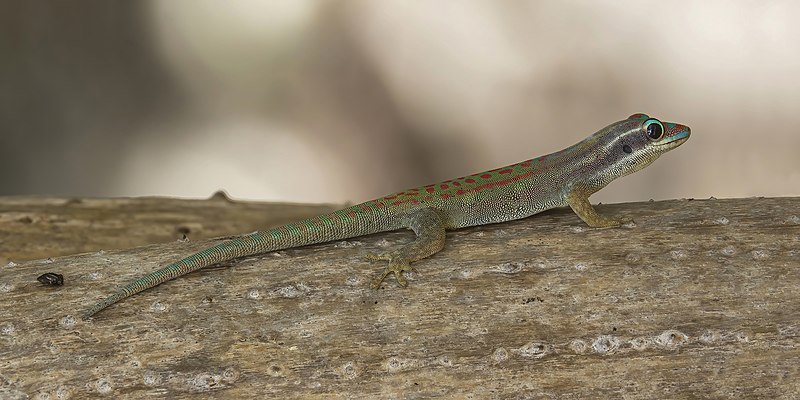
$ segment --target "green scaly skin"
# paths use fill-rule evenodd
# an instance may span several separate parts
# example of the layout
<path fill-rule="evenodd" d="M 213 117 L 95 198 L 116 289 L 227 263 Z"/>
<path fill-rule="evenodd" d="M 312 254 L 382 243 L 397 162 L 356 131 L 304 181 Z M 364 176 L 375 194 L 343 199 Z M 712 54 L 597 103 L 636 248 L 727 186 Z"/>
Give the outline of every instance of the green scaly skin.
<path fill-rule="evenodd" d="M 125 298 L 203 267 L 235 258 L 405 228 L 413 230 L 417 236 L 416 240 L 388 253 L 372 256 L 375 260 L 385 260 L 389 264 L 371 286 L 378 287 L 388 274 L 393 274 L 401 286 L 407 286 L 402 272 L 413 271 L 411 263 L 428 257 L 444 248 L 446 230 L 501 222 L 523 218 L 556 207 L 570 206 L 578 216 L 590 226 L 601 228 L 618 226 L 628 221 L 598 214 L 587 198 L 613 180 L 644 168 L 664 153 L 681 145 L 690 136 L 690 128 L 676 123 L 663 123 L 644 114 L 634 114 L 625 120 L 613 123 L 574 145 L 561 151 L 493 170 L 404 191 L 323 215 L 229 240 L 199 252 L 148 274 L 121 288 L 115 293 L 83 312 L 84 319 Z"/>

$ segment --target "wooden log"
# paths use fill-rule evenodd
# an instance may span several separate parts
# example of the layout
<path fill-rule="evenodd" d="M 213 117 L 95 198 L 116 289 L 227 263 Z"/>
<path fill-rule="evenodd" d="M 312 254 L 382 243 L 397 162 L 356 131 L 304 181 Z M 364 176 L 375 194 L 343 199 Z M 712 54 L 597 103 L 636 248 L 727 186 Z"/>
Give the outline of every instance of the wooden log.
<path fill-rule="evenodd" d="M 89 323 L 76 318 L 80 311 L 131 280 L 219 240 L 170 241 L 140 247 L 47 258 L 0 267 L 0 398 L 83 398 L 97 396 L 136 398 L 189 398 L 196 395 L 237 398 L 798 398 L 800 389 L 800 198 L 752 198 L 667 201 L 601 205 L 600 212 L 634 217 L 636 224 L 616 229 L 588 229 L 569 209 L 554 210 L 523 220 L 450 232 L 445 250 L 416 264 L 420 274 L 410 274 L 408 289 L 387 281 L 380 290 L 369 290 L 369 282 L 384 266 L 364 260 L 364 254 L 398 246 L 412 239 L 411 232 L 393 232 L 245 258 L 228 265 L 206 268 L 139 294 L 105 310 Z M 148 218 L 141 227 L 153 224 L 174 237 L 174 226 L 194 221 L 202 227 L 237 213 L 203 215 L 184 220 L 192 202 L 164 199 L 163 210 L 174 210 L 177 217 L 165 225 Z M 79 204 L 97 209 L 96 225 L 103 226 L 103 217 L 133 222 L 113 210 L 128 200 L 86 200 Z M 64 274 L 64 286 L 43 286 L 35 278 L 46 271 Z M 91 224 L 74 229 L 75 247 L 97 235 Z M 232 204 L 245 214 L 253 212 L 248 204 Z M 51 237 L 47 225 L 40 225 L 42 239 Z M 8 252 L 8 238 L 3 236 L 2 253 Z M 142 214 L 128 203 L 130 216 Z M 51 245 L 30 242 L 46 250 Z"/>
<path fill-rule="evenodd" d="M 0 265 L 27 260 L 102 250 L 121 249 L 153 243 L 167 242 L 187 237 L 198 239 L 245 233 L 334 210 L 340 207 L 329 205 L 309 205 L 232 201 L 221 190 L 206 200 L 194 200 L 152 197 L 103 199 L 20 197 L 0 197 Z"/>

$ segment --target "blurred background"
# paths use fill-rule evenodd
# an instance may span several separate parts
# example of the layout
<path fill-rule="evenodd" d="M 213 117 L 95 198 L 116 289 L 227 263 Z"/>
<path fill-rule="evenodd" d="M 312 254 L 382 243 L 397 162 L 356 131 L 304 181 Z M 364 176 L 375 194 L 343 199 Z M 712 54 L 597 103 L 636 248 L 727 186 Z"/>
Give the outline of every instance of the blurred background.
<path fill-rule="evenodd" d="M 592 201 L 616 202 L 648 199 L 800 195 L 800 23 L 800 2 L 787 0 L 757 1 L 651 1 L 585 0 L 567 1 L 253 0 L 222 2 L 209 0 L 91 1 L 52 2 L 0 1 L 0 195 L 111 196 L 157 195 L 206 198 L 221 188 L 237 199 L 304 202 L 359 202 L 384 194 L 513 163 L 567 147 L 612 122 L 638 112 L 691 126 L 693 138 L 643 171 L 617 181 L 593 197 Z"/>

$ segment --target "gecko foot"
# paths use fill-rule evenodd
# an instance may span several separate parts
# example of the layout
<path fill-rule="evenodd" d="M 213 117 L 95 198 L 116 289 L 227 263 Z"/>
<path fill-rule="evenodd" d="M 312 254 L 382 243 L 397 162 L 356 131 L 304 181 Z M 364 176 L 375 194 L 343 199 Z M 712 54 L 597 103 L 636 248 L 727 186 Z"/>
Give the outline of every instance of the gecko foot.
<path fill-rule="evenodd" d="M 409 262 L 402 258 L 388 253 L 385 254 L 371 254 L 367 255 L 367 259 L 374 261 L 388 261 L 388 264 L 385 268 L 380 277 L 373 280 L 370 286 L 374 289 L 379 288 L 384 279 L 390 274 L 394 274 L 394 275 L 400 287 L 406 287 L 408 283 L 402 272 L 412 272 L 417 273 L 417 271 Z"/>
<path fill-rule="evenodd" d="M 635 221 L 632 219 L 624 217 L 615 217 L 617 218 L 613 218 L 614 223 L 615 224 L 610 227 L 619 227 L 627 225 L 635 224 Z"/>
<path fill-rule="evenodd" d="M 601 215 L 597 218 L 587 222 L 588 225 L 594 228 L 614 228 L 626 225 L 636 223 L 631 219 L 623 217 L 606 217 Z"/>

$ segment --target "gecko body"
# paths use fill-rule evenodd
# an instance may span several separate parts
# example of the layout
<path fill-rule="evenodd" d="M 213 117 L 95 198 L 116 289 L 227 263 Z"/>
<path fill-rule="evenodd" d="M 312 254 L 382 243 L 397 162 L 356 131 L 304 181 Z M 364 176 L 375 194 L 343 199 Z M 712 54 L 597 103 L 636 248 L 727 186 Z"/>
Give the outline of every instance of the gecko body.
<path fill-rule="evenodd" d="M 615 179 L 640 170 L 654 161 L 662 154 L 679 146 L 690 137 L 690 128 L 684 125 L 660 121 L 643 114 L 635 114 L 626 119 L 613 123 L 574 145 L 560 151 L 497 169 L 399 192 L 370 201 L 293 223 L 235 238 L 205 249 L 148 274 L 126 285 L 82 313 L 84 319 L 125 298 L 203 267 L 240 257 L 406 228 L 416 232 L 416 240 L 397 249 L 370 257 L 388 264 L 371 286 L 376 287 L 392 273 L 402 287 L 408 283 L 402 273 L 413 270 L 410 264 L 435 254 L 444 247 L 446 230 L 503 222 L 527 217 L 552 208 L 569 206 L 588 226 L 602 228 L 622 225 L 627 220 L 598 214 L 590 203 L 588 197 Z"/>

